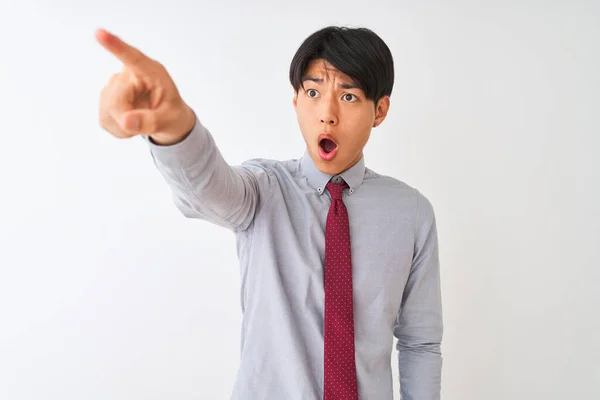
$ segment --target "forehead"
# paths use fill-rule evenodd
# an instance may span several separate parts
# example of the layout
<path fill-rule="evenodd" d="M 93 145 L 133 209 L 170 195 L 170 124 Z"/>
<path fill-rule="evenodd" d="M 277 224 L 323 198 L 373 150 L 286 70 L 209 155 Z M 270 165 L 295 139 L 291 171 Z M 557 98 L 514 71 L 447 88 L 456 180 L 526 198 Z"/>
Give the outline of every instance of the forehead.
<path fill-rule="evenodd" d="M 321 59 L 312 60 L 307 66 L 304 72 L 304 76 L 312 76 L 322 78 L 326 80 L 330 79 L 333 80 L 342 80 L 352 82 L 352 80 L 349 76 L 342 72 L 336 69 L 332 64 L 325 60 Z"/>

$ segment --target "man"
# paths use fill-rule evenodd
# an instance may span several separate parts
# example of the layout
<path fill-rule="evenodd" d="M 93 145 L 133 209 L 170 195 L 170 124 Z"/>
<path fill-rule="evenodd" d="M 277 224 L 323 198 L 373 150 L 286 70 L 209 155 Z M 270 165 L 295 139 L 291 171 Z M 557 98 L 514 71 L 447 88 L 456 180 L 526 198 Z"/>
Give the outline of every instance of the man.
<path fill-rule="evenodd" d="M 101 94 L 100 123 L 112 135 L 123 138 L 139 135 L 147 140 L 154 162 L 173 192 L 175 204 L 185 216 L 206 220 L 232 230 L 236 234 L 242 279 L 242 310 L 243 314 L 241 362 L 231 399 L 258 400 L 356 399 L 383 400 L 393 399 L 390 359 L 394 335 L 397 339 L 401 394 L 404 400 L 432 400 L 440 398 L 442 319 L 437 232 L 432 204 L 417 190 L 396 179 L 378 174 L 366 167 L 363 152 L 372 128 L 382 123 L 387 115 L 394 78 L 393 58 L 387 46 L 372 30 L 327 27 L 309 36 L 299 48 L 290 65 L 290 81 L 294 89 L 293 103 L 307 148 L 302 158 L 284 161 L 253 159 L 235 167 L 225 163 L 210 133 L 184 101 L 164 67 L 103 29 L 96 33 L 97 40 L 125 64 L 122 72 L 114 76 Z"/>

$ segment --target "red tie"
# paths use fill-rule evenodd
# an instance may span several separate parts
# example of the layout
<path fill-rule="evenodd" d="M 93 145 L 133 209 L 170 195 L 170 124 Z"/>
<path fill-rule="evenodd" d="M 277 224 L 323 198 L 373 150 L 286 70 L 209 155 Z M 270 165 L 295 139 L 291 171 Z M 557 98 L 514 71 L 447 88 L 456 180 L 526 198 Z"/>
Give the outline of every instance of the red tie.
<path fill-rule="evenodd" d="M 324 358 L 324 400 L 358 400 L 355 360 L 353 308 L 352 271 L 350 237 L 348 213 L 342 199 L 343 190 L 349 187 L 344 181 L 340 183 L 328 183 L 327 188 L 331 195 L 332 201 L 327 218 L 326 229 L 325 265 Z"/>

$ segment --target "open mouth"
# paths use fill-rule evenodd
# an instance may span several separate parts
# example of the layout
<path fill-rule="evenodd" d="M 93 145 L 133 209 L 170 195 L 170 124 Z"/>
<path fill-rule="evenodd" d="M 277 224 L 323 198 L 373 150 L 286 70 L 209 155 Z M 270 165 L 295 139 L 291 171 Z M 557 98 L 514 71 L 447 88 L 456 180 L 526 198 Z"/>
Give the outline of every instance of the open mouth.
<path fill-rule="evenodd" d="M 328 138 L 325 138 L 321 140 L 319 144 L 321 148 L 326 154 L 330 154 L 332 152 L 337 148 L 337 144 L 332 140 Z"/>
<path fill-rule="evenodd" d="M 329 161 L 333 159 L 337 152 L 338 146 L 336 142 L 328 134 L 324 134 L 320 137 L 319 144 L 319 154 L 322 160 Z"/>

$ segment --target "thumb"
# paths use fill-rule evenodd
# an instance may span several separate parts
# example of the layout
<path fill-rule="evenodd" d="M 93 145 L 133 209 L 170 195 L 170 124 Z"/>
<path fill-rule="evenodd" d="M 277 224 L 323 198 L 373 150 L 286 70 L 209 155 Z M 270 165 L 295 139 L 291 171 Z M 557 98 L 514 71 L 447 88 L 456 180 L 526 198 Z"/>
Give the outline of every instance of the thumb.
<path fill-rule="evenodd" d="M 159 129 L 157 115 L 156 111 L 150 110 L 133 110 L 123 114 L 120 123 L 123 129 L 130 133 L 141 134 L 150 134 L 157 133 Z"/>

